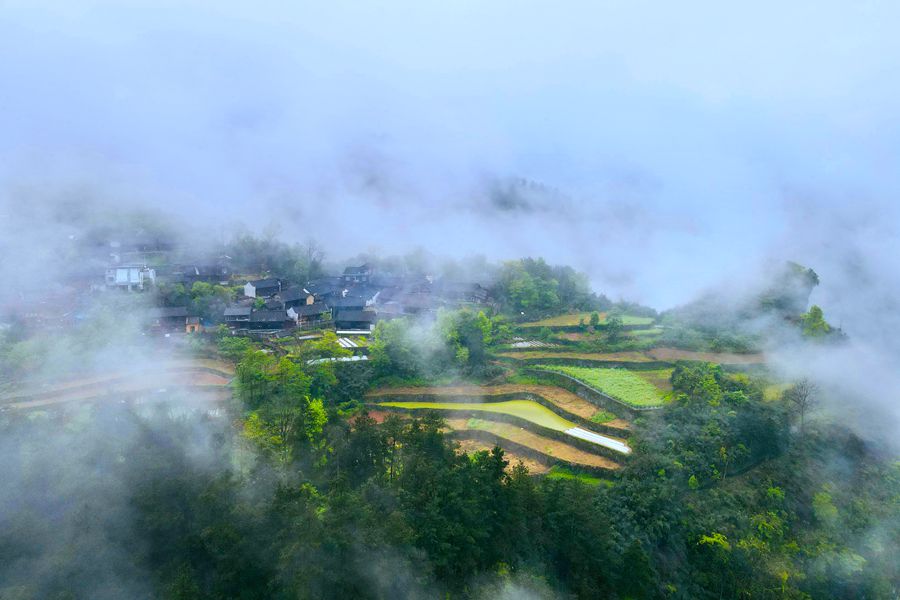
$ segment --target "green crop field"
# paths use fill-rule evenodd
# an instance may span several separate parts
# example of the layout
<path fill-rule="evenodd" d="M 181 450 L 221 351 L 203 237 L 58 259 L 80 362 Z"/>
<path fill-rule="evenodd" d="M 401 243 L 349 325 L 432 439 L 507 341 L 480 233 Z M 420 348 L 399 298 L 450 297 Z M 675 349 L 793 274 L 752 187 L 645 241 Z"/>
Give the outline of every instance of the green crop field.
<path fill-rule="evenodd" d="M 589 324 L 591 312 L 583 312 L 581 313 L 571 313 L 557 316 L 533 322 L 523 323 L 521 327 L 548 327 L 577 326 L 582 319 L 585 324 Z M 628 315 L 621 316 L 624 325 L 649 325 L 654 322 L 654 318 Z M 598 313 L 600 317 L 600 324 L 606 323 L 607 313 Z"/>
<path fill-rule="evenodd" d="M 563 373 L 581 381 L 598 390 L 629 405 L 640 407 L 657 406 L 664 404 L 664 392 L 636 372 L 620 368 L 595 368 L 568 366 L 539 365 L 538 368 Z"/>
<path fill-rule="evenodd" d="M 607 423 L 614 420 L 618 418 L 615 414 L 605 410 L 600 410 L 590 417 L 590 421 L 595 423 L 602 424 Z"/>
<path fill-rule="evenodd" d="M 459 411 L 479 411 L 511 415 L 550 429 L 562 432 L 578 426 L 574 423 L 563 418 L 540 404 L 526 400 L 511 400 L 513 401 L 479 403 L 457 402 L 389 402 L 377 403 L 381 406 L 410 409 L 425 409 Z"/>
<path fill-rule="evenodd" d="M 552 467 L 546 477 L 549 479 L 565 479 L 570 480 L 577 479 L 586 485 L 612 487 L 612 482 L 599 477 L 582 472 L 560 465 Z"/>

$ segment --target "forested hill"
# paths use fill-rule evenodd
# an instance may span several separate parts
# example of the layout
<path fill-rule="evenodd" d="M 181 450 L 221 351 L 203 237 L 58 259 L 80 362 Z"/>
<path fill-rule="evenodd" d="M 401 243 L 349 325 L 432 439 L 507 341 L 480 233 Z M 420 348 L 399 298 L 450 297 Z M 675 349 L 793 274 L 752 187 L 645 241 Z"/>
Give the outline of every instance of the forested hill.
<path fill-rule="evenodd" d="M 572 269 L 524 259 L 497 266 L 492 299 L 379 322 L 371 333 L 338 333 L 328 326 L 276 336 L 250 336 L 224 325 L 174 343 L 137 334 L 129 343 L 146 345 L 126 368 L 109 359 L 116 345 L 104 349 L 108 373 L 71 373 L 50 385 L 3 394 L 0 415 L 0 599 L 60 598 L 261 599 L 332 598 L 795 598 L 896 598 L 900 587 L 900 464 L 890 450 L 845 424 L 816 381 L 786 379 L 768 364 L 758 336 L 721 320 L 713 326 L 597 296 Z M 102 312 L 70 332 L 4 341 L 3 369 L 47 359 L 59 346 L 76 349 L 85 362 L 108 321 Z M 820 348 L 833 336 L 823 314 L 791 291 L 789 302 L 774 301 L 781 325 L 798 337 L 798 348 Z"/>

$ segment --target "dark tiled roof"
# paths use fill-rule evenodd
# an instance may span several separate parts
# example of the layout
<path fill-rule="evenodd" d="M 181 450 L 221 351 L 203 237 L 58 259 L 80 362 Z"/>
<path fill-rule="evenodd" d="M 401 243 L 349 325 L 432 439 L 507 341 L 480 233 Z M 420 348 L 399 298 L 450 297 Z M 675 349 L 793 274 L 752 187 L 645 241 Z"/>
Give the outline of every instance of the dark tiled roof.
<path fill-rule="evenodd" d="M 371 323 L 376 321 L 377 317 L 375 313 L 370 311 L 352 310 L 344 310 L 339 312 L 335 318 L 335 322 L 367 322 Z"/>
<path fill-rule="evenodd" d="M 325 303 L 320 302 L 309 305 L 303 305 L 293 308 L 294 312 L 300 316 L 305 316 L 323 314 L 329 310 Z"/>
<path fill-rule="evenodd" d="M 229 307 L 225 309 L 224 314 L 226 316 L 249 316 L 252 311 L 251 307 L 238 306 L 234 307 Z"/>
<path fill-rule="evenodd" d="M 359 298 L 367 300 L 375 296 L 380 290 L 380 288 L 366 285 L 358 285 L 348 289 L 346 298 Z"/>
<path fill-rule="evenodd" d="M 250 322 L 262 322 L 281 323 L 287 320 L 287 314 L 283 311 L 259 310 L 250 314 Z"/>
<path fill-rule="evenodd" d="M 350 275 L 365 274 L 371 271 L 370 265 L 365 264 L 357 267 L 349 266 L 344 269 L 344 275 Z"/>
<path fill-rule="evenodd" d="M 280 285 L 280 281 L 275 278 L 268 278 L 248 282 L 256 288 L 264 287 L 262 288 L 273 287 L 277 287 Z"/>
<path fill-rule="evenodd" d="M 293 287 L 286 290 L 283 290 L 280 295 L 282 299 L 285 303 L 290 302 L 294 302 L 299 300 L 304 299 L 308 296 L 308 292 L 307 292 L 301 288 Z"/>
<path fill-rule="evenodd" d="M 337 292 L 343 289 L 343 287 L 338 278 L 323 278 L 308 282 L 303 288 L 310 293 L 318 295 L 329 294 Z"/>
<path fill-rule="evenodd" d="M 340 309 L 350 309 L 357 308 L 362 309 L 365 305 L 365 300 L 357 297 L 346 297 L 344 298 L 339 298 L 328 302 L 329 306 Z"/>
<path fill-rule="evenodd" d="M 182 306 L 180 307 L 159 307 L 151 310 L 150 313 L 153 318 L 182 318 L 187 317 L 187 307 Z"/>

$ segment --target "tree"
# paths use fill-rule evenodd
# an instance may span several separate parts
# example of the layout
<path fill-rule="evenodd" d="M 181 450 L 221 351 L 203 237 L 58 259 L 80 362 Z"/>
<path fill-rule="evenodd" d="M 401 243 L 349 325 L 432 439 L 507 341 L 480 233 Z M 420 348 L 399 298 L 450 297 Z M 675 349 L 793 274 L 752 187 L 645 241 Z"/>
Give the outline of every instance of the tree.
<path fill-rule="evenodd" d="M 590 318 L 589 323 L 592 328 L 596 328 L 599 324 L 600 323 L 600 319 L 599 314 L 595 311 L 590 314 Z"/>
<path fill-rule="evenodd" d="M 606 324 L 606 332 L 608 341 L 612 343 L 619 341 L 624 328 L 623 320 L 619 315 L 613 314 L 608 317 Z"/>
<path fill-rule="evenodd" d="M 790 388 L 784 394 L 784 398 L 792 407 L 798 416 L 801 434 L 804 430 L 804 421 L 806 413 L 814 407 L 817 402 L 816 396 L 818 388 L 815 384 L 808 379 L 804 378 L 799 381 Z"/>
<path fill-rule="evenodd" d="M 816 338 L 822 337 L 828 334 L 831 330 L 830 325 L 825 321 L 822 309 L 818 305 L 813 305 L 806 314 L 801 316 L 801 324 L 803 335 L 807 337 Z"/>

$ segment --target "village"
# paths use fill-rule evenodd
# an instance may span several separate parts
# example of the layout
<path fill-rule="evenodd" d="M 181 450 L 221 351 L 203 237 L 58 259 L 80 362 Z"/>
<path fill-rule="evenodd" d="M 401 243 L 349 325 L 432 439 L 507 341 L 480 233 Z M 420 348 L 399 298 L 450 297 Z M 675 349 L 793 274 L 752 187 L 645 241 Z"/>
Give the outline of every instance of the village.
<path fill-rule="evenodd" d="M 103 286 L 92 285 L 93 291 L 102 293 L 119 292 L 154 296 L 153 305 L 146 309 L 144 321 L 148 332 L 167 334 L 212 332 L 224 325 L 235 335 L 245 335 L 257 338 L 286 336 L 301 331 L 334 330 L 341 335 L 366 335 L 372 332 L 377 321 L 406 316 L 434 313 L 437 309 L 489 304 L 488 288 L 477 282 L 450 281 L 424 273 L 408 274 L 380 273 L 370 264 L 346 267 L 341 274 L 325 276 L 306 281 L 292 281 L 275 273 L 267 273 L 265 277 L 253 278 L 232 271 L 230 257 L 221 257 L 210 263 L 178 264 L 170 263 L 153 266 L 148 262 L 114 262 L 107 267 Z M 198 298 L 210 297 L 210 302 L 197 302 Z"/>

